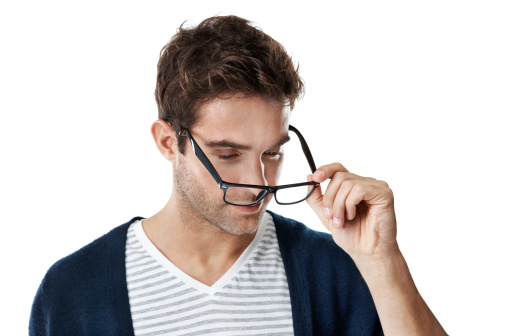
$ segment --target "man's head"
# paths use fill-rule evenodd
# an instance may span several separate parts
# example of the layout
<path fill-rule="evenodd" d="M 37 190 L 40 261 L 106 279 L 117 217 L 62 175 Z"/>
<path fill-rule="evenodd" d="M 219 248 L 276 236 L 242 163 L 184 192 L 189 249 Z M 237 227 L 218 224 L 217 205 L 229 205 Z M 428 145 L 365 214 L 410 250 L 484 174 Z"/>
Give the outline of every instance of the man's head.
<path fill-rule="evenodd" d="M 280 43 L 276 41 L 246 20 L 236 16 L 219 16 L 206 19 L 194 28 L 181 27 L 168 44 L 163 47 L 157 69 L 157 81 L 155 93 L 158 108 L 159 118 L 170 123 L 176 133 L 180 132 L 180 127 L 191 129 L 198 120 L 197 111 L 200 105 L 216 97 L 227 97 L 240 94 L 247 96 L 259 96 L 267 100 L 289 105 L 291 110 L 295 102 L 303 93 L 303 84 L 290 57 Z M 178 143 L 182 154 L 185 139 L 179 138 Z"/>
<path fill-rule="evenodd" d="M 180 28 L 177 33 L 163 49 L 158 65 L 156 95 L 160 120 L 153 124 L 152 133 L 160 152 L 174 164 L 174 195 L 178 205 L 178 212 L 190 222 L 208 221 L 225 232 L 235 235 L 250 234 L 254 232 L 272 195 L 255 206 L 241 207 L 227 204 L 223 201 L 222 192 L 192 150 L 187 137 L 179 135 L 183 127 L 190 131 L 223 180 L 234 183 L 261 185 L 276 185 L 282 161 L 281 144 L 288 138 L 289 114 L 296 100 L 303 93 L 303 84 L 291 59 L 280 44 L 245 20 L 235 16 L 208 18 L 194 28 Z"/>

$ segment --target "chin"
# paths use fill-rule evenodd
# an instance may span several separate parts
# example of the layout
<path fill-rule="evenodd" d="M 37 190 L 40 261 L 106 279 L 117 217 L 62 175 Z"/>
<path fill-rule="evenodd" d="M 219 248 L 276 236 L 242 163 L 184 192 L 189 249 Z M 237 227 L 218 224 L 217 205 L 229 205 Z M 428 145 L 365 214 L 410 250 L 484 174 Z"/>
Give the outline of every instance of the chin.
<path fill-rule="evenodd" d="M 238 209 L 241 208 L 250 208 L 243 206 L 244 207 L 235 206 L 231 205 L 233 211 L 228 218 L 223 218 L 219 221 L 217 226 L 225 232 L 229 234 L 237 236 L 253 234 L 257 231 L 266 207 L 262 206 L 258 206 L 256 210 L 254 208 L 248 209 Z"/>

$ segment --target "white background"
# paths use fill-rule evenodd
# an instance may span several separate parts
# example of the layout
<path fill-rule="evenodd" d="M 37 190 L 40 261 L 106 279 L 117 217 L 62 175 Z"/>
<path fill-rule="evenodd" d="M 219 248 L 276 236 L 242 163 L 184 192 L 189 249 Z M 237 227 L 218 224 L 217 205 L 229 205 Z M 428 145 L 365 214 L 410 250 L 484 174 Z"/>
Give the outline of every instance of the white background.
<path fill-rule="evenodd" d="M 134 216 L 150 216 L 163 207 L 171 192 L 170 165 L 158 152 L 149 133 L 150 124 L 158 117 L 153 92 L 159 51 L 185 19 L 195 24 L 214 14 L 235 14 L 251 20 L 282 44 L 300 65 L 300 72 L 306 83 L 307 94 L 294 110 L 292 122 L 306 136 L 318 166 L 338 160 L 354 173 L 386 180 L 395 193 L 399 243 L 419 290 L 448 333 L 454 335 L 507 334 L 509 283 L 507 255 L 509 183 L 508 179 L 509 45 L 509 9 L 506 1 L 365 1 L 337 2 L 255 1 L 247 5 L 240 1 L 144 1 L 86 1 L 15 1 L 0 6 L 0 133 L 1 159 L 0 190 L 1 238 L 0 335 L 26 335 L 31 302 L 45 271 L 57 260 Z M 305 204 L 271 208 L 321 230 L 319 221 Z"/>

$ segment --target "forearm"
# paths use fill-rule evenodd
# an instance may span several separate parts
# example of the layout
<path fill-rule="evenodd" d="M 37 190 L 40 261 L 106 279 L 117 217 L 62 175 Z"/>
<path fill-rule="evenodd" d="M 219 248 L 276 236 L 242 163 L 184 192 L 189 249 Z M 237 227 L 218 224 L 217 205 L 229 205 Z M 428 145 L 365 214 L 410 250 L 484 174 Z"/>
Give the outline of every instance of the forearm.
<path fill-rule="evenodd" d="M 398 249 L 393 257 L 376 260 L 356 260 L 356 264 L 368 286 L 372 295 L 382 326 L 385 335 L 447 335 L 446 333 L 421 296 L 418 291 L 411 276 L 409 269 L 403 256 Z"/>

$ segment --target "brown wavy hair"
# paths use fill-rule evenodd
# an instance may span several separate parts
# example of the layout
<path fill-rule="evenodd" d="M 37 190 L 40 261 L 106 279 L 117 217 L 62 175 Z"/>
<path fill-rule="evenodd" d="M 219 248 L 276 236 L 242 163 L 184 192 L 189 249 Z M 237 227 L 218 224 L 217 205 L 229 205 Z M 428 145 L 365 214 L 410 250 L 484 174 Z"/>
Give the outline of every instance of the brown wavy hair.
<path fill-rule="evenodd" d="M 157 80 L 155 92 L 159 118 L 170 123 L 177 134 L 183 128 L 190 128 L 197 122 L 196 112 L 202 104 L 215 97 L 231 95 L 239 93 L 249 96 L 258 95 L 266 99 L 289 105 L 292 110 L 295 102 L 304 94 L 304 85 L 292 60 L 282 45 L 253 25 L 250 21 L 233 15 L 229 16 L 215 16 L 204 20 L 195 27 L 185 28 L 183 23 L 172 38 L 161 51 L 157 69 Z M 185 138 L 179 137 L 179 150 L 183 152 Z"/>

